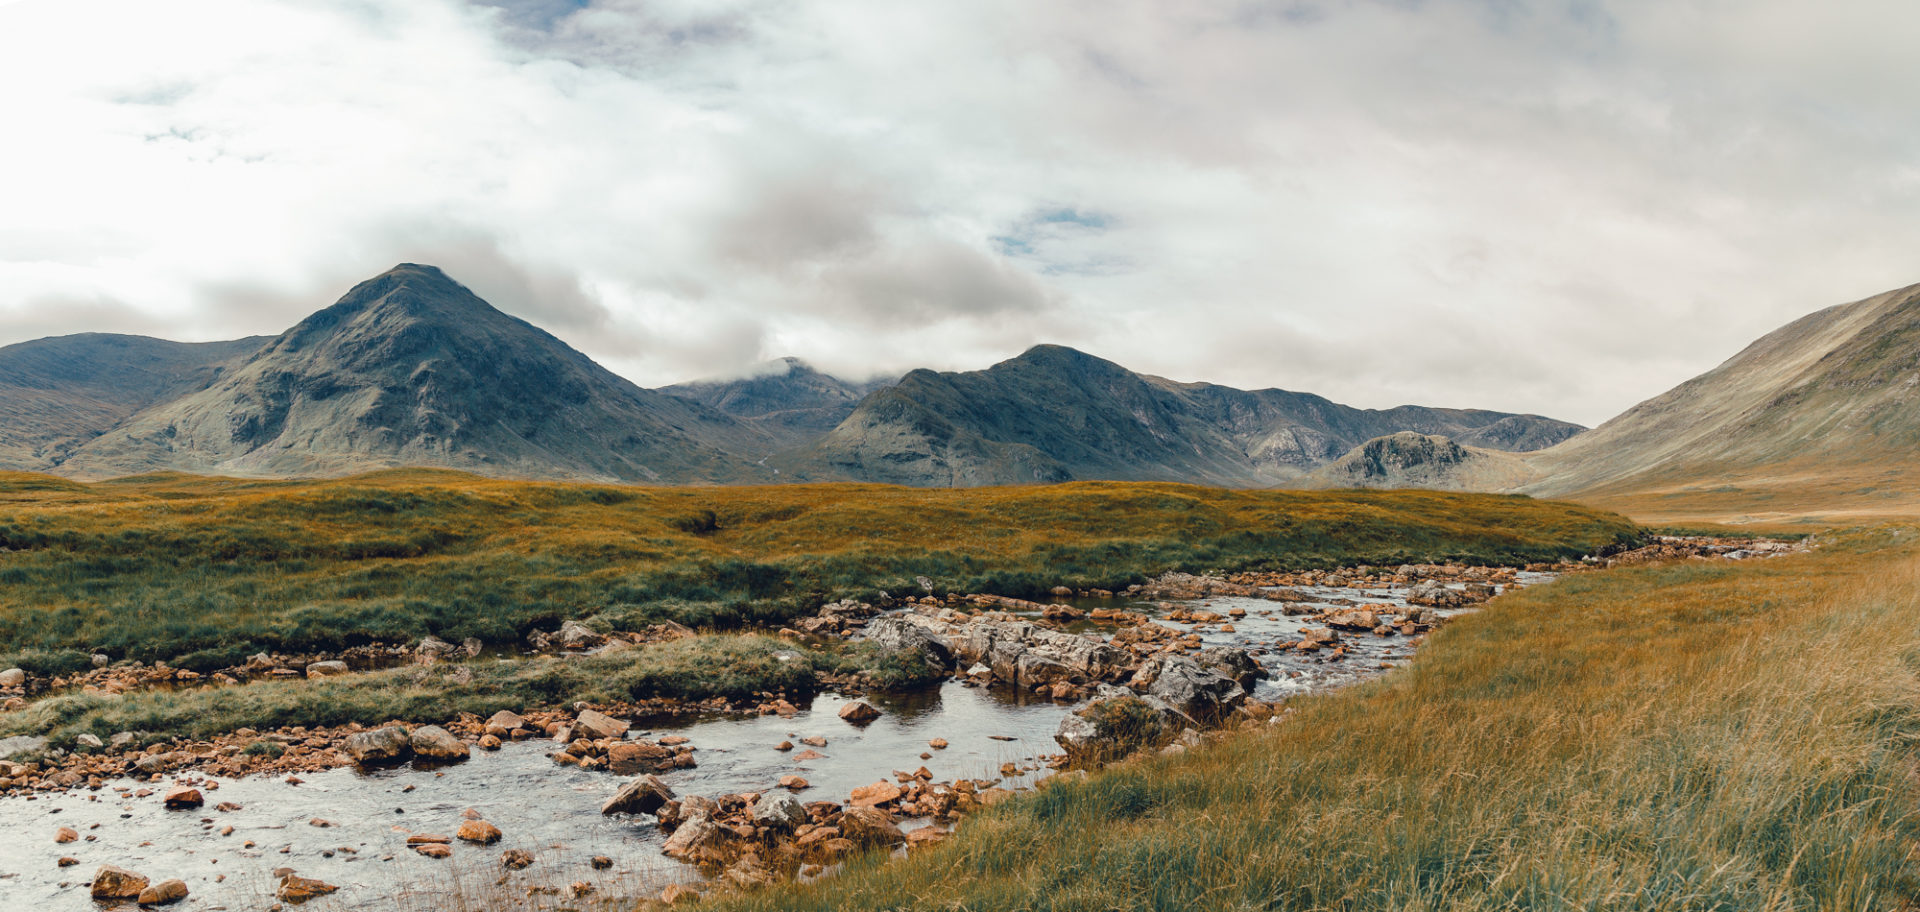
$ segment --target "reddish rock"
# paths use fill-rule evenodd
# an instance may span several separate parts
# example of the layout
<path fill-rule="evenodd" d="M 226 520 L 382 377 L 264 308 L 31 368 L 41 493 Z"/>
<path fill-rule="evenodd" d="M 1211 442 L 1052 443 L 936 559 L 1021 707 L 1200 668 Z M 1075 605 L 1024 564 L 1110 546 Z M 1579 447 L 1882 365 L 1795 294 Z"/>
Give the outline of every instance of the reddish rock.
<path fill-rule="evenodd" d="M 471 819 L 462 822 L 455 835 L 459 840 L 482 845 L 490 845 L 499 841 L 503 835 L 497 827 L 483 820 Z"/>
<path fill-rule="evenodd" d="M 851 805 L 855 807 L 872 807 L 898 800 L 904 793 L 896 784 L 882 781 L 866 786 L 855 788 L 851 793 Z"/>
<path fill-rule="evenodd" d="M 166 808 L 173 810 L 191 809 L 200 807 L 205 803 L 201 792 L 197 789 L 188 787 L 178 787 L 167 792 L 163 800 Z"/>
<path fill-rule="evenodd" d="M 90 888 L 92 898 L 96 900 L 135 899 L 148 887 L 149 881 L 147 877 L 131 871 L 111 865 L 102 865 L 97 871 Z"/>
<path fill-rule="evenodd" d="M 865 702 L 855 701 L 842 707 L 839 713 L 841 719 L 855 725 L 865 725 L 879 718 L 881 714 L 878 710 Z"/>

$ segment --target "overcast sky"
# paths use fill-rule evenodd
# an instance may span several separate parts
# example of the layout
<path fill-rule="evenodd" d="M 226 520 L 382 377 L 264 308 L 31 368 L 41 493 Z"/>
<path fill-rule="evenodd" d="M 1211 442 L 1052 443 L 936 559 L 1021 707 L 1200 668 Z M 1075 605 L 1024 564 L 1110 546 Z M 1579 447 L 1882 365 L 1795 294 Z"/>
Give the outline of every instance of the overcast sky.
<path fill-rule="evenodd" d="M 1172 378 L 1311 391 L 1362 407 L 1414 403 L 1529 411 L 1594 424 L 1727 358 L 1755 337 L 1802 313 L 1920 281 L 1920 12 L 1910 0 L 1352 0 L 1344 2 L 749 0 L 405 0 L 0 0 L 0 343 L 98 329 L 198 340 L 276 333 L 398 261 L 434 262 L 501 308 L 538 324 L 644 386 L 730 372 L 789 353 L 846 376 L 925 367 L 975 370 L 1046 340 Z"/>

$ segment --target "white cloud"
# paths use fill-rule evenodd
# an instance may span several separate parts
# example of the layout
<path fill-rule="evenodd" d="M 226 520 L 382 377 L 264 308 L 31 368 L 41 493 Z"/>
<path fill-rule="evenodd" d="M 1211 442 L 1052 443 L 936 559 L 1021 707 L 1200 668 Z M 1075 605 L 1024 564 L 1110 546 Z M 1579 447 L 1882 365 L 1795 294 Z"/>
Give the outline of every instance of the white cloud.
<path fill-rule="evenodd" d="M 1308 390 L 1365 407 L 1410 402 L 1525 410 L 1594 423 L 1713 364 L 1797 314 L 1920 279 L 1915 60 L 1902 42 L 1920 11 L 1889 0 L 1810 5 L 1792 0 L 1114 2 L 914 4 L 867 2 L 447 0 L 386 4 L 308 0 L 32 1 L 0 5 L 0 100 L 10 139 L 0 146 L 0 341 L 109 327 L 197 340 L 278 331 L 393 262 L 426 260 L 646 386 L 729 372 L 787 353 L 853 376 L 924 366 L 978 368 L 1042 340 L 1074 345 L 1170 377 Z"/>

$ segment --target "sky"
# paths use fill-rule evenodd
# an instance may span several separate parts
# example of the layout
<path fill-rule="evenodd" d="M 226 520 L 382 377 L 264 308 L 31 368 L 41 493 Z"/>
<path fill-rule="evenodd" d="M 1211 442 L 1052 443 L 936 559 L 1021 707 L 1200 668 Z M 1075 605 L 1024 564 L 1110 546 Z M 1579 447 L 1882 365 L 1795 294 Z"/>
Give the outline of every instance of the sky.
<path fill-rule="evenodd" d="M 396 262 L 435 263 L 501 309 L 530 320 L 645 387 L 744 371 L 789 354 L 852 379 L 915 368 L 979 369 L 1043 341 L 1069 345 L 1162 377 L 1315 392 L 1363 408 L 1410 403 L 1539 413 L 1593 425 L 1729 357 L 1756 337 L 1804 313 L 1920 281 L 1920 7 L 1907 0 L 1286 0 L 1279 2 L 758 0 L 0 0 L 0 344 L 81 331 L 118 331 L 194 341 L 278 333 Z"/>

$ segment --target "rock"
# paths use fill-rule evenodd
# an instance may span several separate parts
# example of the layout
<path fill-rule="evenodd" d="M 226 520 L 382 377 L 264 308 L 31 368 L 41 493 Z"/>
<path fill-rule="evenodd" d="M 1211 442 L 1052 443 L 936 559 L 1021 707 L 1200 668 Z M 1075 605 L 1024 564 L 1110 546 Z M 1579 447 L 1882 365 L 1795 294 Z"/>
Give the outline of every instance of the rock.
<path fill-rule="evenodd" d="M 753 819 L 756 824 L 779 829 L 792 829 L 808 821 L 809 815 L 802 803 L 789 792 L 764 793 L 753 806 Z"/>
<path fill-rule="evenodd" d="M 952 651 L 947 644 L 914 616 L 896 615 L 874 619 L 862 632 L 861 636 L 877 644 L 888 652 L 913 654 L 935 672 L 945 672 L 953 669 L 954 661 Z"/>
<path fill-rule="evenodd" d="M 55 844 L 67 844 L 79 840 L 78 832 L 68 827 L 61 827 L 56 830 L 55 840 Z"/>
<path fill-rule="evenodd" d="M 867 724 L 879 718 L 881 714 L 878 710 L 864 702 L 856 701 L 844 705 L 838 714 L 840 718 L 850 723 L 857 725 Z"/>
<path fill-rule="evenodd" d="M 613 860 L 610 856 L 597 855 L 590 858 L 590 864 L 593 869 L 598 870 L 605 870 L 610 869 L 613 865 Z"/>
<path fill-rule="evenodd" d="M 1203 668 L 1234 680 L 1244 690 L 1251 691 L 1258 681 L 1270 676 L 1245 649 L 1227 646 L 1205 647 L 1193 657 L 1195 662 Z"/>
<path fill-rule="evenodd" d="M 485 723 L 486 730 L 497 734 L 501 737 L 506 737 L 514 730 L 528 727 L 527 720 L 518 714 L 508 710 L 502 710 L 492 715 Z"/>
<path fill-rule="evenodd" d="M 825 755 L 810 749 L 794 755 L 793 760 L 797 762 L 825 759 Z"/>
<path fill-rule="evenodd" d="M 1127 684 L 1135 691 L 1158 698 L 1176 710 L 1193 719 L 1205 723 L 1219 720 L 1246 698 L 1246 691 L 1233 679 L 1202 667 L 1191 658 L 1161 654 L 1149 660 Z"/>
<path fill-rule="evenodd" d="M 185 899 L 189 893 L 187 886 L 181 879 L 167 879 L 152 885 L 139 893 L 136 901 L 141 905 L 166 905 Z"/>
<path fill-rule="evenodd" d="M 724 841 L 730 832 L 715 824 L 703 812 L 683 821 L 663 846 L 663 854 L 686 862 L 716 861 L 722 856 Z"/>
<path fill-rule="evenodd" d="M 417 853 L 428 858 L 443 859 L 451 856 L 452 850 L 449 845 L 441 843 L 426 843 L 409 846 Z"/>
<path fill-rule="evenodd" d="M 501 855 L 501 863 L 504 868 L 511 870 L 522 870 L 531 865 L 535 859 L 531 853 L 521 849 L 508 849 Z"/>
<path fill-rule="evenodd" d="M 80 863 L 78 859 L 70 856 L 63 856 L 56 861 L 57 867 L 63 868 L 75 866 Z"/>
<path fill-rule="evenodd" d="M 896 784 L 882 781 L 874 784 L 853 789 L 850 795 L 850 803 L 856 807 L 870 807 L 898 800 L 904 793 Z"/>
<path fill-rule="evenodd" d="M 683 883 L 675 883 L 669 885 L 662 890 L 659 896 L 659 903 L 670 906 L 685 903 L 697 902 L 700 894 L 693 888 Z"/>
<path fill-rule="evenodd" d="M 90 887 L 91 897 L 96 900 L 135 899 L 148 887 L 149 881 L 147 877 L 131 871 L 111 865 L 102 865 L 97 871 Z"/>
<path fill-rule="evenodd" d="M 452 656 L 460 651 L 459 647 L 431 635 L 430 635 L 423 638 L 415 648 L 415 654 L 435 660 Z"/>
<path fill-rule="evenodd" d="M 565 650 L 582 651 L 604 645 L 607 641 L 607 637 L 587 627 L 579 621 L 571 620 L 564 622 L 552 641 Z"/>
<path fill-rule="evenodd" d="M 642 741 L 628 741 L 613 744 L 606 753 L 609 769 L 615 774 L 628 776 L 671 769 L 674 764 L 675 754 L 664 747 Z"/>
<path fill-rule="evenodd" d="M 470 753 L 469 746 L 440 726 L 428 725 L 416 729 L 408 735 L 408 745 L 415 757 L 432 761 L 452 762 L 469 759 Z"/>
<path fill-rule="evenodd" d="M 481 654 L 484 648 L 484 644 L 479 638 L 473 637 L 469 637 L 464 639 L 461 645 L 461 650 L 468 658 L 476 658 Z"/>
<path fill-rule="evenodd" d="M 895 844 L 905 840 L 905 836 L 894 823 L 891 815 L 877 808 L 869 807 L 852 807 L 842 813 L 838 826 L 844 836 L 857 844 Z"/>
<path fill-rule="evenodd" d="M 1126 694 L 1103 697 L 1063 719 L 1054 737 L 1073 764 L 1082 766 L 1096 764 L 1119 758 L 1144 747 L 1153 747 L 1168 740 L 1184 721 L 1170 708 L 1156 700 Z"/>
<path fill-rule="evenodd" d="M 455 835 L 459 840 L 482 845 L 490 845 L 499 841 L 503 834 L 497 827 L 483 820 L 471 819 L 462 822 Z"/>
<path fill-rule="evenodd" d="M 628 722 L 618 720 L 597 711 L 588 709 L 580 712 L 573 726 L 576 737 L 586 737 L 592 739 L 614 739 L 623 736 L 628 730 L 630 726 Z"/>
<path fill-rule="evenodd" d="M 11 668 L 0 672 L 0 687 L 23 687 L 28 676 L 24 670 L 17 668 Z"/>
<path fill-rule="evenodd" d="M 42 751 L 46 749 L 49 741 L 43 736 L 22 736 L 0 739 L 0 761 L 25 753 Z"/>
<path fill-rule="evenodd" d="M 188 787 L 178 787 L 166 792 L 163 801 L 166 808 L 172 810 L 181 810 L 201 807 L 205 802 L 201 792 L 197 789 Z"/>
<path fill-rule="evenodd" d="M 782 775 L 778 781 L 778 786 L 796 791 L 804 790 L 810 787 L 809 781 L 797 775 L 790 775 Z"/>
<path fill-rule="evenodd" d="M 674 792 L 663 782 L 654 775 L 642 775 L 628 782 L 602 806 L 601 812 L 604 816 L 619 813 L 653 813 L 675 798 Z"/>
<path fill-rule="evenodd" d="M 282 877 L 275 894 L 278 899 L 288 903 L 299 904 L 318 897 L 334 893 L 339 889 L 335 886 L 316 879 L 306 878 L 289 873 Z"/>
<path fill-rule="evenodd" d="M 77 736 L 75 740 L 77 745 L 82 748 L 95 749 L 102 748 L 104 745 L 101 739 L 90 733 L 84 733 Z"/>
<path fill-rule="evenodd" d="M 481 749 L 489 751 L 498 751 L 502 745 L 500 738 L 492 734 L 486 734 L 479 739 L 477 744 Z"/>
<path fill-rule="evenodd" d="M 348 674 L 350 670 L 346 662 L 334 660 L 311 663 L 305 667 L 305 673 L 308 678 L 334 677 Z"/>
<path fill-rule="evenodd" d="M 353 734 L 347 738 L 342 748 L 357 764 L 368 766 L 404 762 L 412 753 L 411 741 L 406 730 L 399 726 L 389 726 L 380 729 Z"/>
<path fill-rule="evenodd" d="M 1326 613 L 1319 619 L 1332 628 L 1356 631 L 1370 631 L 1382 625 L 1379 616 L 1373 609 L 1355 607 L 1342 609 Z"/>
<path fill-rule="evenodd" d="M 949 746 L 949 742 L 945 739 L 941 738 L 934 738 L 929 743 L 930 747 L 935 750 L 944 750 Z"/>
<path fill-rule="evenodd" d="M 905 837 L 910 850 L 915 850 L 937 844 L 945 840 L 949 834 L 948 831 L 935 826 L 925 826 L 906 833 Z"/>
<path fill-rule="evenodd" d="M 90 663 L 93 668 L 104 668 L 111 662 L 111 658 L 104 654 L 97 653 L 90 655 Z"/>

